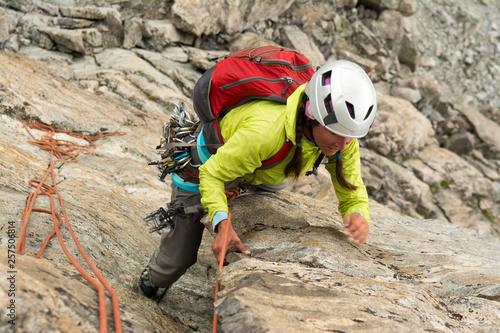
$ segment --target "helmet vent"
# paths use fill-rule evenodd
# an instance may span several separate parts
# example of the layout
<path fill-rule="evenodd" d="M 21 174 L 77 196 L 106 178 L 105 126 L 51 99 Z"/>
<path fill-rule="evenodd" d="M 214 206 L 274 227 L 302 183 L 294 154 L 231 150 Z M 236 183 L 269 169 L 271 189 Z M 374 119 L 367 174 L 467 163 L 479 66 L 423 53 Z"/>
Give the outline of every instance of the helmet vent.
<path fill-rule="evenodd" d="M 347 108 L 350 116 L 352 119 L 356 119 L 355 118 L 354 106 L 351 103 L 347 102 L 345 102 Z"/>
<path fill-rule="evenodd" d="M 322 86 L 330 85 L 331 83 L 331 71 L 329 71 L 322 74 L 322 78 L 321 80 Z"/>
<path fill-rule="evenodd" d="M 324 101 L 325 107 L 327 111 L 327 114 L 333 113 L 333 107 L 331 99 L 331 95 L 329 94 L 325 99 Z"/>
<path fill-rule="evenodd" d="M 373 104 L 368 110 L 368 111 L 364 119 L 362 120 L 366 120 L 370 115 L 373 109 Z"/>
<path fill-rule="evenodd" d="M 325 108 L 327 112 L 327 116 L 323 119 L 325 125 L 333 124 L 338 122 L 336 115 L 334 111 L 331 99 L 331 95 L 329 94 L 324 100 L 324 102 Z"/>

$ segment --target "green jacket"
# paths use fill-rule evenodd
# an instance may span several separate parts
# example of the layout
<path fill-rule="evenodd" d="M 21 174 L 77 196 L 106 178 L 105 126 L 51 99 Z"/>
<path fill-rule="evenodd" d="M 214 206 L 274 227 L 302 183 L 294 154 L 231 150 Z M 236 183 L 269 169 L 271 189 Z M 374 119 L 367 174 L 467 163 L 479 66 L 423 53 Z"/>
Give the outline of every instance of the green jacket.
<path fill-rule="evenodd" d="M 296 90 L 288 99 L 286 105 L 275 102 L 263 100 L 252 101 L 232 110 L 220 122 L 221 133 L 226 143 L 199 168 L 200 178 L 199 190 L 202 196 L 201 203 L 208 212 L 211 221 L 216 211 L 228 212 L 227 201 L 223 182 L 231 181 L 241 177 L 255 185 L 262 184 L 276 185 L 285 180 L 284 169 L 291 160 L 294 154 L 296 141 L 295 134 L 296 116 L 297 110 L 301 103 L 305 85 Z M 343 169 L 346 180 L 359 188 L 355 192 L 341 187 L 336 180 L 335 171 L 336 159 L 334 155 L 326 164 L 326 168 L 330 173 L 335 191 L 339 201 L 338 209 L 343 216 L 360 211 L 369 222 L 369 209 L 367 192 L 361 177 L 360 166 L 359 143 L 355 138 L 342 152 Z M 280 149 L 284 142 L 285 135 L 295 145 L 282 162 L 270 169 L 264 170 L 256 170 L 261 166 L 261 162 L 275 155 Z M 312 168 L 321 151 L 302 137 L 303 165 L 301 174 Z"/>

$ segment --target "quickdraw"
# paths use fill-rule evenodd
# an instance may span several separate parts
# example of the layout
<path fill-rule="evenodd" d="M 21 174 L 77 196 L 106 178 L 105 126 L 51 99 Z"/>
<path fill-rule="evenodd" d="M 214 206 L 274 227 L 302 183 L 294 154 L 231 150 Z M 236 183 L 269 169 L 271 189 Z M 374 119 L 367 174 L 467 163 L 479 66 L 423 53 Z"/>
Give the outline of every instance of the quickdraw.
<path fill-rule="evenodd" d="M 160 155 L 161 160 L 148 163 L 150 165 L 157 165 L 160 172 L 159 180 L 163 181 L 168 174 L 178 171 L 189 165 L 195 168 L 201 166 L 192 162 L 191 147 L 196 145 L 196 139 L 197 137 L 195 133 L 199 124 L 198 118 L 192 119 L 183 101 L 175 105 L 175 106 L 169 121 L 163 123 L 162 130 L 162 139 L 159 146 L 156 147 Z"/>

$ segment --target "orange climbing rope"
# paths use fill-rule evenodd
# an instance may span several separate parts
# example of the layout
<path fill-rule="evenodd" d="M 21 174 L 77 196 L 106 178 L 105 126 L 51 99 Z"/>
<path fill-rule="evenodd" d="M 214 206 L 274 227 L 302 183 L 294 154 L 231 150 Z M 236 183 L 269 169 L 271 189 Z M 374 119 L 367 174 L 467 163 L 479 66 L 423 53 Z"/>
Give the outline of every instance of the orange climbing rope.
<path fill-rule="evenodd" d="M 228 215 L 228 226 L 226 227 L 223 239 L 223 245 L 221 253 L 220 253 L 218 270 L 220 271 L 223 267 L 224 262 L 227 249 L 227 241 L 228 231 L 231 225 L 231 213 L 229 210 Z M 227 198 L 227 202 L 231 201 L 240 195 L 242 192 L 240 187 L 237 186 L 232 188 L 226 189 L 225 192 Z M 213 331 L 213 333 L 217 333 L 217 324 L 218 320 L 215 307 L 214 308 Z M 220 286 L 218 281 L 216 281 L 216 286 L 215 293 L 214 302 L 218 300 L 218 294 Z"/>
<path fill-rule="evenodd" d="M 218 270 L 220 271 L 223 267 L 223 265 L 225 258 L 227 247 L 227 242 L 228 230 L 230 229 L 231 221 L 231 212 L 228 212 L 228 224 L 226 228 L 224 233 L 222 250 L 220 254 L 219 261 L 219 265 Z M 217 324 L 218 320 L 215 307 L 214 308 L 213 330 L 212 332 L 215 333 L 217 332 Z M 216 281 L 216 286 L 215 293 L 214 302 L 218 300 L 218 294 L 220 286 L 218 281 Z"/>
<path fill-rule="evenodd" d="M 50 164 L 42 180 L 29 180 L 29 184 L 37 189 L 29 195 L 26 207 L 22 210 L 23 223 L 16 248 L 16 253 L 25 254 L 26 235 L 28 222 L 32 212 L 41 212 L 51 215 L 54 223 L 54 229 L 47 237 L 36 257 L 39 258 L 51 238 L 56 234 L 62 249 L 70 261 L 85 279 L 98 291 L 99 301 L 100 329 L 101 333 L 107 332 L 107 318 L 105 294 L 104 288 L 111 295 L 115 328 L 115 332 L 122 333 L 122 327 L 117 294 L 104 278 L 97 268 L 92 262 L 77 239 L 69 222 L 62 197 L 57 187 L 55 177 L 54 166 L 56 162 L 77 162 L 79 154 L 90 154 L 92 148 L 96 147 L 94 141 L 106 136 L 119 135 L 124 135 L 124 132 L 109 133 L 93 136 L 89 136 L 69 131 L 56 130 L 46 125 L 37 123 L 28 123 L 23 125 L 34 140 L 28 142 L 50 152 Z M 68 229 L 74 242 L 82 256 L 100 283 L 99 283 L 77 263 L 66 247 L 59 231 L 62 221 L 61 215 L 55 212 L 54 194 L 58 196 L 62 213 Z M 86 140 L 90 145 L 80 145 L 70 141 L 56 139 L 52 137 L 57 133 L 63 133 L 73 137 Z M 49 196 L 51 209 L 33 208 L 38 194 Z M 38 139 L 31 133 L 30 128 L 47 132 Z M 51 173 L 53 186 L 44 183 Z"/>
<path fill-rule="evenodd" d="M 241 188 L 238 186 L 231 188 L 225 190 L 225 194 L 227 198 L 227 202 L 229 202 L 236 198 L 237 197 L 242 193 Z"/>

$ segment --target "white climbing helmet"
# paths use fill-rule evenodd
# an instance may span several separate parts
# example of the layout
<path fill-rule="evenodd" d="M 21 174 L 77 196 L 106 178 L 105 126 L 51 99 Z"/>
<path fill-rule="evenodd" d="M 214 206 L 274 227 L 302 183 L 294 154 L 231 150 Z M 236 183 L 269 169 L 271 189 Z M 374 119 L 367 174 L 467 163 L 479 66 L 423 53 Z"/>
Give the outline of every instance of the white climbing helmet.
<path fill-rule="evenodd" d="M 374 121 L 377 109 L 377 102 L 375 89 L 369 77 L 360 66 L 352 62 L 344 60 L 339 60 L 328 63 L 317 70 L 305 87 L 305 93 L 309 99 L 306 105 L 306 116 L 317 121 L 332 132 L 343 137 L 352 138 L 360 138 L 365 136 Z"/>

